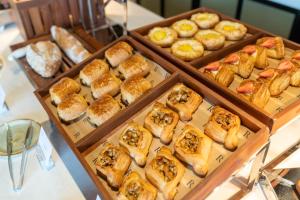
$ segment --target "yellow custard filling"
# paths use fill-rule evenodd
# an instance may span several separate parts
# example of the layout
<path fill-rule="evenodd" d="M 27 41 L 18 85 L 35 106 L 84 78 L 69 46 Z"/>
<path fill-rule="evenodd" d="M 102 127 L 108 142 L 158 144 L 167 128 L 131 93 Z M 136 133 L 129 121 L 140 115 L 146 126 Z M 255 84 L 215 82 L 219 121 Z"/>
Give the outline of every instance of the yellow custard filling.
<path fill-rule="evenodd" d="M 223 28 L 223 30 L 228 31 L 233 31 L 237 29 L 235 26 L 229 25 L 225 25 Z"/>
<path fill-rule="evenodd" d="M 180 26 L 180 30 L 185 31 L 191 31 L 193 29 L 192 25 L 188 24 L 181 24 Z"/>
<path fill-rule="evenodd" d="M 219 35 L 214 33 L 208 33 L 201 36 L 205 39 L 218 39 L 219 37 Z"/>
<path fill-rule="evenodd" d="M 168 34 L 164 31 L 156 31 L 153 35 L 154 39 L 159 41 L 165 39 L 167 35 Z"/>
<path fill-rule="evenodd" d="M 179 46 L 178 49 L 178 50 L 186 52 L 193 51 L 193 47 L 191 45 L 187 44 L 183 44 Z"/>
<path fill-rule="evenodd" d="M 202 20 L 208 20 L 210 18 L 209 15 L 198 15 L 196 18 L 196 19 L 201 21 Z"/>

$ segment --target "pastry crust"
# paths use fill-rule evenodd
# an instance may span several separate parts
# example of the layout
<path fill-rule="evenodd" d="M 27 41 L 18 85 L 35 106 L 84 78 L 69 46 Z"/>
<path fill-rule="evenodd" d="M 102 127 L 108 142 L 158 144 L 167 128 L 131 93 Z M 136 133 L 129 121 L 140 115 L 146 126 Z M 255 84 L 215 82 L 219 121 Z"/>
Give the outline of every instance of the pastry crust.
<path fill-rule="evenodd" d="M 92 82 L 102 77 L 103 77 L 104 74 L 109 72 L 109 68 L 108 64 L 104 61 L 99 59 L 94 59 L 94 60 L 85 66 L 80 72 L 80 78 L 81 82 L 83 85 L 90 86 Z"/>
<path fill-rule="evenodd" d="M 114 145 L 110 143 L 106 143 L 102 148 L 99 154 L 95 164 L 97 173 L 100 176 L 106 179 L 109 185 L 115 190 L 119 188 L 121 186 L 124 176 L 128 169 L 131 163 L 131 159 L 124 148 L 118 146 L 114 146 Z"/>
<path fill-rule="evenodd" d="M 192 114 L 196 111 L 203 100 L 201 96 L 197 93 L 191 89 L 185 86 L 184 84 L 180 83 L 181 84 L 176 84 L 171 90 L 168 95 L 166 104 L 175 111 L 179 114 L 180 120 L 184 121 L 188 121 L 192 119 Z"/>
<path fill-rule="evenodd" d="M 161 46 L 162 47 L 168 47 L 172 45 L 177 39 L 178 35 L 176 31 L 168 27 L 155 27 L 149 31 L 148 36 L 150 40 L 151 41 L 157 45 Z"/>
<path fill-rule="evenodd" d="M 246 53 L 252 57 L 255 61 L 255 67 L 259 69 L 265 69 L 269 64 L 267 57 L 267 52 L 266 48 L 256 45 L 246 45 L 242 50 L 242 52 Z"/>
<path fill-rule="evenodd" d="M 202 43 L 205 49 L 210 50 L 217 50 L 223 47 L 225 43 L 225 36 L 220 33 L 213 30 L 201 30 L 197 32 L 195 36 L 195 39 Z"/>
<path fill-rule="evenodd" d="M 145 170 L 145 174 L 148 180 L 157 188 L 158 188 L 163 195 L 164 199 L 169 200 L 174 199 L 175 196 L 177 192 L 177 186 L 180 182 L 185 172 L 185 169 L 183 165 L 173 156 L 171 150 L 164 146 L 160 148 L 160 149 L 157 153 L 156 157 L 146 166 Z"/>
<path fill-rule="evenodd" d="M 227 40 L 233 40 L 231 41 L 241 40 L 245 36 L 247 32 L 247 28 L 242 24 L 235 22 L 224 20 L 220 22 L 215 26 L 215 30 L 220 33 L 224 35 L 225 36 Z"/>
<path fill-rule="evenodd" d="M 63 101 L 63 99 L 64 99 L 71 94 L 75 93 L 79 93 L 81 89 L 80 84 L 79 84 L 74 80 L 70 78 L 66 77 L 62 78 L 50 88 L 49 93 L 50 93 L 51 101 L 56 105 L 57 105 Z"/>
<path fill-rule="evenodd" d="M 130 122 L 123 132 L 121 134 L 119 138 L 119 144 L 124 147 L 129 151 L 130 155 L 136 162 L 139 166 L 145 166 L 147 158 L 152 141 L 153 138 L 151 133 L 146 129 L 142 126 L 138 124 L 135 122 Z"/>
<path fill-rule="evenodd" d="M 184 20 L 180 20 L 174 23 L 173 23 L 171 27 L 177 32 L 179 36 L 184 38 L 188 37 L 192 37 L 198 30 L 198 28 L 196 24 L 192 21 L 191 20 L 183 19 Z"/>
<path fill-rule="evenodd" d="M 185 61 L 190 61 L 197 58 L 202 56 L 204 52 L 204 48 L 202 44 L 196 40 L 192 39 L 187 39 L 183 40 L 179 40 L 174 43 L 171 47 L 171 50 L 172 54 L 181 59 Z"/>
<path fill-rule="evenodd" d="M 209 121 L 208 121 L 204 130 L 204 133 L 210 137 L 217 142 L 223 143 L 225 147 L 226 148 L 230 150 L 234 150 L 237 148 L 238 144 L 238 137 L 237 135 L 240 129 L 240 118 L 236 115 L 218 106 L 216 106 L 213 110 L 212 114 L 210 117 Z"/>
<path fill-rule="evenodd" d="M 133 53 L 133 49 L 128 43 L 121 41 L 120 41 L 105 51 L 105 57 L 108 61 L 112 67 L 116 67 L 122 62 L 130 57 Z"/>
<path fill-rule="evenodd" d="M 297 50 L 293 52 L 291 59 L 291 61 L 297 65 L 298 68 L 300 65 L 300 50 Z"/>
<path fill-rule="evenodd" d="M 145 118 L 144 126 L 150 131 L 151 131 L 153 135 L 159 138 L 161 142 L 165 144 L 169 144 L 172 140 L 174 130 L 179 120 L 179 117 L 177 113 L 167 107 L 163 104 L 159 102 L 155 102 L 155 103 L 152 109 L 147 115 Z"/>
<path fill-rule="evenodd" d="M 191 16 L 191 20 L 195 22 L 201 29 L 206 29 L 213 28 L 219 21 L 220 20 L 218 15 L 214 13 L 202 12 L 204 13 L 198 13 L 194 14 Z"/>
<path fill-rule="evenodd" d="M 157 189 L 141 177 L 137 172 L 134 171 L 124 178 L 122 185 L 119 190 L 118 197 L 117 195 L 117 200 L 155 200 L 157 195 Z"/>
<path fill-rule="evenodd" d="M 283 41 L 281 37 L 264 37 L 257 40 L 257 45 L 261 46 L 267 49 L 267 53 L 268 57 L 276 59 L 281 59 L 284 57 L 285 51 L 284 45 Z"/>

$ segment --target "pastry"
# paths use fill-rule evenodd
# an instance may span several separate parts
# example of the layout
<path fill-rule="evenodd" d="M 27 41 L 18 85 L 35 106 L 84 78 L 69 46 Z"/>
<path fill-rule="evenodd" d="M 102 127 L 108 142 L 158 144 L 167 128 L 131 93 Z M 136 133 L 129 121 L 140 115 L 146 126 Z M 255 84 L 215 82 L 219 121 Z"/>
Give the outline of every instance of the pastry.
<path fill-rule="evenodd" d="M 105 51 L 105 57 L 108 61 L 112 67 L 116 67 L 122 62 L 130 57 L 133 53 L 133 49 L 128 43 L 121 41 L 115 44 L 111 47 Z"/>
<path fill-rule="evenodd" d="M 79 75 L 81 82 L 83 85 L 90 86 L 92 82 L 102 77 L 104 74 L 109 72 L 109 68 L 108 64 L 104 61 L 99 59 L 94 59 L 93 61 L 88 64 L 80 71 L 80 75 Z"/>
<path fill-rule="evenodd" d="M 201 29 L 206 29 L 213 28 L 219 21 L 220 20 L 218 15 L 213 13 L 204 12 L 202 13 L 198 13 L 194 14 L 191 16 L 191 20 L 195 22 Z"/>
<path fill-rule="evenodd" d="M 169 144 L 172 140 L 174 130 L 178 122 L 179 118 L 178 114 L 161 103 L 159 102 L 155 102 L 152 109 L 147 115 L 145 118 L 144 126 L 150 131 L 151 131 L 153 135 L 159 138 L 160 138 L 161 142 L 165 144 Z"/>
<path fill-rule="evenodd" d="M 199 175 L 200 176 L 204 176 L 207 174 L 208 170 L 208 160 L 212 145 L 212 140 L 198 129 L 190 125 L 185 125 L 185 126 L 180 134 L 175 140 L 174 148 L 175 150 L 176 156 L 181 160 L 192 166 L 195 173 Z"/>
<path fill-rule="evenodd" d="M 37 73 L 41 76 L 47 78 L 54 76 L 58 70 L 59 70 L 62 63 L 62 55 L 60 50 L 55 43 L 53 43 L 49 41 L 40 41 L 35 44 L 31 44 L 26 47 L 26 59 L 31 68 Z"/>
<path fill-rule="evenodd" d="M 164 199 L 169 200 L 174 199 L 175 196 L 177 192 L 177 186 L 180 182 L 185 172 L 185 168 L 184 167 L 172 154 L 171 150 L 164 146 L 162 147 L 161 147 L 157 153 L 156 157 L 146 166 L 145 170 L 145 174 L 148 180 L 157 188 L 158 188 L 163 195 Z"/>
<path fill-rule="evenodd" d="M 141 177 L 137 172 L 133 171 L 129 175 L 125 177 L 121 186 L 118 193 L 117 200 L 155 200 L 157 195 L 157 189 Z"/>
<path fill-rule="evenodd" d="M 217 142 L 223 143 L 225 147 L 226 148 L 230 150 L 234 150 L 237 148 L 238 144 L 238 133 L 240 129 L 240 118 L 236 115 L 218 106 L 215 106 L 213 110 L 209 120 L 206 125 L 204 131 L 204 133 L 210 137 Z"/>
<path fill-rule="evenodd" d="M 196 40 L 192 39 L 188 39 L 184 40 L 179 40 L 174 43 L 171 47 L 171 50 L 172 54 L 181 59 L 185 61 L 190 61 L 197 58 L 202 56 L 204 52 L 204 48 L 202 44 Z"/>
<path fill-rule="evenodd" d="M 202 43 L 205 49 L 210 50 L 217 50 L 223 47 L 225 43 L 225 36 L 220 33 L 213 30 L 201 30 L 197 32 L 195 36 L 195 39 Z"/>
<path fill-rule="evenodd" d="M 136 54 L 132 56 L 119 64 L 118 69 L 120 76 L 121 77 L 126 79 L 131 78 L 131 77 L 136 75 L 145 76 L 150 73 L 151 67 L 149 61 L 148 61 L 142 56 L 138 54 Z"/>
<path fill-rule="evenodd" d="M 172 45 L 176 39 L 177 39 L 178 35 L 176 31 L 170 28 L 166 27 L 155 27 L 149 31 L 148 36 L 148 37 L 150 40 L 151 41 L 157 45 L 158 45 L 162 47 L 168 47 Z"/>
<path fill-rule="evenodd" d="M 215 26 L 215 30 L 220 33 L 224 35 L 225 36 L 227 40 L 231 40 L 233 41 L 240 40 L 245 37 L 245 36 L 247 32 L 247 28 L 242 24 L 235 22 L 224 20 L 220 22 Z"/>
<path fill-rule="evenodd" d="M 120 90 L 121 80 L 116 77 L 113 73 L 109 72 L 107 73 L 105 73 L 101 78 L 94 81 L 91 85 L 91 90 L 93 98 L 97 99 L 101 97 L 106 94 L 108 94 L 112 96 L 114 96 L 118 94 Z"/>
<path fill-rule="evenodd" d="M 152 88 L 152 84 L 141 76 L 134 76 L 130 78 L 125 80 L 121 85 L 121 90 L 122 100 L 125 105 L 128 105 L 132 103 L 146 92 Z"/>
<path fill-rule="evenodd" d="M 69 95 L 75 93 L 79 93 L 81 89 L 80 84 L 79 84 L 74 80 L 70 78 L 66 77 L 62 78 L 56 83 L 51 87 L 49 91 L 52 103 L 56 105 L 57 105 L 62 102 L 62 100 L 68 96 Z"/>
<path fill-rule="evenodd" d="M 91 56 L 91 55 L 76 38 L 65 29 L 54 25 L 50 29 L 52 37 L 65 53 L 72 61 L 73 62 L 77 64 L 81 62 Z"/>
<path fill-rule="evenodd" d="M 127 149 L 130 155 L 136 162 L 139 166 L 145 166 L 149 149 L 151 145 L 152 141 L 153 138 L 151 133 L 146 129 L 142 126 L 134 122 L 130 122 L 123 132 L 121 134 L 119 140 L 119 144 Z"/>
<path fill-rule="evenodd" d="M 300 50 L 297 50 L 292 54 L 291 61 L 299 66 L 300 66 Z"/>
<path fill-rule="evenodd" d="M 257 40 L 257 45 L 261 46 L 267 49 L 267 53 L 268 57 L 276 59 L 281 59 L 283 58 L 285 53 L 283 40 L 282 39 L 281 37 L 264 37 Z"/>
<path fill-rule="evenodd" d="M 196 111 L 203 100 L 201 96 L 197 93 L 191 89 L 185 86 L 184 84 L 180 83 L 181 84 L 176 84 L 171 90 L 168 95 L 166 104 L 171 108 L 177 112 L 178 112 L 181 121 L 188 121 L 192 119 L 192 114 Z"/>
<path fill-rule="evenodd" d="M 260 69 L 264 69 L 269 65 L 267 57 L 267 52 L 266 48 L 256 45 L 246 45 L 242 50 L 242 52 L 249 54 L 255 60 L 255 64 L 254 64 L 256 68 Z"/>
<path fill-rule="evenodd" d="M 83 96 L 79 94 L 72 94 L 67 97 L 60 103 L 58 104 L 57 108 L 57 112 L 59 117 L 62 122 L 66 123 L 70 123 L 79 118 L 84 114 L 88 106 L 88 104 Z"/>
<path fill-rule="evenodd" d="M 100 98 L 95 101 L 88 107 L 87 111 L 87 115 L 89 122 L 96 126 L 99 126 L 116 114 L 118 112 L 121 110 L 119 103 L 114 98 L 107 94 L 105 94 Z"/>
<path fill-rule="evenodd" d="M 299 66 L 295 66 L 292 70 L 291 68 L 291 76 L 290 85 L 296 87 L 300 87 L 300 68 Z"/>
<path fill-rule="evenodd" d="M 114 146 L 114 145 L 110 143 L 105 143 L 107 144 L 104 144 L 98 156 L 95 164 L 96 170 L 98 175 L 106 179 L 108 183 L 112 188 L 112 189 L 117 190 L 121 185 L 125 174 L 130 166 L 131 162 L 131 158 L 130 157 L 124 148 L 118 146 Z"/>
<path fill-rule="evenodd" d="M 177 32 L 179 36 L 184 38 L 188 37 L 192 37 L 198 30 L 198 28 L 196 24 L 192 21 L 191 20 L 183 19 L 184 20 L 180 20 L 174 23 L 173 23 L 171 27 Z"/>

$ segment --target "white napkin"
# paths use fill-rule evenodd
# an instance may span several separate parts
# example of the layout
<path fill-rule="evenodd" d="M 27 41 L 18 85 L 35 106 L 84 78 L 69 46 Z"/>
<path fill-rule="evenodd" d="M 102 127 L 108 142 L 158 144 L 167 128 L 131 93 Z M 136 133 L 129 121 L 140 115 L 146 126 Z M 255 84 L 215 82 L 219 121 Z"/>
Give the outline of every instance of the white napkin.
<path fill-rule="evenodd" d="M 276 166 L 274 169 L 279 169 L 296 168 L 300 168 L 300 148 L 299 148 L 288 157 Z"/>

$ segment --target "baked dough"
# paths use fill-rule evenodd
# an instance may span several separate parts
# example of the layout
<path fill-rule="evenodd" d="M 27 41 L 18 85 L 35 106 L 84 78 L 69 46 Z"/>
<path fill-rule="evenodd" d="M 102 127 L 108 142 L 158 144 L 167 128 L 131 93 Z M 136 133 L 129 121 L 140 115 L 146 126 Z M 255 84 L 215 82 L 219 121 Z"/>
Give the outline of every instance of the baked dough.
<path fill-rule="evenodd" d="M 52 103 L 56 105 L 57 105 L 62 102 L 62 100 L 66 98 L 69 95 L 75 93 L 79 93 L 81 89 L 80 84 L 79 84 L 74 80 L 70 78 L 66 77 L 62 78 L 56 83 L 51 87 L 49 91 Z"/>
<path fill-rule="evenodd" d="M 95 164 L 97 173 L 100 176 L 106 179 L 108 183 L 112 188 L 112 189 L 117 190 L 121 185 L 124 178 L 124 176 L 130 166 L 131 162 L 131 158 L 130 157 L 124 148 L 117 146 L 114 145 L 110 143 L 106 143 L 102 147 Z"/>
<path fill-rule="evenodd" d="M 197 32 L 195 36 L 195 39 L 202 43 L 205 49 L 210 50 L 217 50 L 223 47 L 225 43 L 225 36 L 220 33 L 213 30 L 201 30 Z"/>
<path fill-rule="evenodd" d="M 204 52 L 204 48 L 202 44 L 196 40 L 192 39 L 185 39 L 183 40 L 179 40 L 174 43 L 171 47 L 171 50 L 172 54 L 181 59 L 185 61 L 190 61 L 194 59 L 198 58 L 202 56 Z"/>
<path fill-rule="evenodd" d="M 145 118 L 144 126 L 150 131 L 151 131 L 153 135 L 159 138 L 161 142 L 165 144 L 169 144 L 172 140 L 174 130 L 178 122 L 179 118 L 178 114 L 172 110 L 167 107 L 163 104 L 159 102 L 155 102 L 152 109 L 147 115 Z"/>
<path fill-rule="evenodd" d="M 207 135 L 217 142 L 223 143 L 225 147 L 226 148 L 230 150 L 234 150 L 237 148 L 239 140 L 238 137 L 238 133 L 240 129 L 240 118 L 236 115 L 218 106 L 214 107 L 214 108 L 211 116 L 205 127 L 204 132 Z"/>
<path fill-rule="evenodd" d="M 247 33 L 247 29 L 243 24 L 235 22 L 224 20 L 220 22 L 215 26 L 215 30 L 220 33 L 224 35 L 225 36 L 227 40 L 235 41 L 240 40 L 245 37 L 246 33 Z"/>
<path fill-rule="evenodd" d="M 257 40 L 257 45 L 264 47 L 267 49 L 267 53 L 268 57 L 276 59 L 282 59 L 284 56 L 285 52 L 284 45 L 283 41 L 281 37 L 264 37 Z"/>
<path fill-rule="evenodd" d="M 123 132 L 121 134 L 119 140 L 119 144 L 124 147 L 128 150 L 130 155 L 136 162 L 139 166 L 145 166 L 147 158 L 152 141 L 153 138 L 151 133 L 146 129 L 142 126 L 138 124 L 135 122 L 130 122 Z"/>
<path fill-rule="evenodd" d="M 266 48 L 256 45 L 246 45 L 242 50 L 242 52 L 246 53 L 251 56 L 255 60 L 255 64 L 254 64 L 256 68 L 261 69 L 265 69 L 269 64 L 267 55 L 267 51 Z"/>
<path fill-rule="evenodd" d="M 116 67 L 122 62 L 130 57 L 133 53 L 133 48 L 126 42 L 120 41 L 105 51 L 105 57 L 108 61 L 112 67 Z"/>
<path fill-rule="evenodd" d="M 184 167 L 172 154 L 171 150 L 164 146 L 162 147 L 161 147 L 157 153 L 156 157 L 146 166 L 145 170 L 145 174 L 148 180 L 157 188 L 158 188 L 163 195 L 164 199 L 169 200 L 173 200 L 177 192 L 177 186 L 180 182 L 185 172 L 185 168 Z"/>
<path fill-rule="evenodd" d="M 174 23 L 173 23 L 171 27 L 177 32 L 179 36 L 184 38 L 188 37 L 192 37 L 198 30 L 198 28 L 196 24 L 192 21 L 191 20 L 183 19 L 184 20 L 180 20 Z"/>
<path fill-rule="evenodd" d="M 109 68 L 108 64 L 104 61 L 99 59 L 94 59 L 94 60 L 85 66 L 80 72 L 80 78 L 81 82 L 83 85 L 90 86 L 92 82 L 102 77 L 103 77 L 104 74 L 109 72 Z"/>
<path fill-rule="evenodd" d="M 293 55 L 292 53 L 291 61 L 297 65 L 300 66 L 300 50 L 295 50 L 297 51 L 294 51 Z"/>
<path fill-rule="evenodd" d="M 181 84 L 176 84 L 171 90 L 168 95 L 166 104 L 171 108 L 177 112 L 178 112 L 181 121 L 188 121 L 192 119 L 192 114 L 196 111 L 203 100 L 201 96 L 197 93 L 191 89 L 185 86 L 184 84 L 180 83 Z"/>
<path fill-rule="evenodd" d="M 206 29 L 213 28 L 219 21 L 220 20 L 218 15 L 213 13 L 204 12 L 202 13 L 198 13 L 194 14 L 191 16 L 191 20 L 195 22 L 201 29 Z"/>
<path fill-rule="evenodd" d="M 119 190 L 118 197 L 117 195 L 117 200 L 155 200 L 157 195 L 157 189 L 141 177 L 137 172 L 134 171 L 124 178 L 122 185 Z"/>
<path fill-rule="evenodd" d="M 174 43 L 178 36 L 177 32 L 174 30 L 168 27 L 155 27 L 151 29 L 148 34 L 148 37 L 150 40 L 151 41 L 157 45 L 158 45 L 162 47 L 168 47 L 172 45 L 172 43 Z"/>

